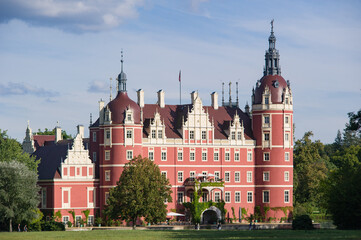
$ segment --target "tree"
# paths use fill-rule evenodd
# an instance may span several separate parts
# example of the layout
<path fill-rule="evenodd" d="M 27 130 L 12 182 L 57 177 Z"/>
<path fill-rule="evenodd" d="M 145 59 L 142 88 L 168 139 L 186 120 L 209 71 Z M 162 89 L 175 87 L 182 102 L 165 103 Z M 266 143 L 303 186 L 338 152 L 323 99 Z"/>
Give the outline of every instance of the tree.
<path fill-rule="evenodd" d="M 332 158 L 338 168 L 331 172 L 330 176 L 324 183 L 326 206 L 328 210 L 332 215 L 333 221 L 336 226 L 341 229 L 361 229 L 361 175 L 361 146 L 351 146 L 349 147 L 337 152 Z"/>
<path fill-rule="evenodd" d="M 148 159 L 138 156 L 126 164 L 121 175 L 116 187 L 110 190 L 110 195 L 107 203 L 107 207 L 105 211 L 106 215 L 113 219 L 121 219 L 129 222 L 132 221 L 134 230 L 135 228 L 137 219 L 143 217 L 148 222 L 154 223 L 165 220 L 167 211 L 165 201 L 172 202 L 171 192 L 171 186 L 166 178 L 162 176 L 158 166 Z"/>
<path fill-rule="evenodd" d="M 90 211 L 91 210 L 87 209 L 81 212 L 84 214 L 85 218 L 85 225 L 87 225 L 90 212 Z"/>
<path fill-rule="evenodd" d="M 348 113 L 349 121 L 346 125 L 346 127 L 344 130 L 343 144 L 346 148 L 352 145 L 361 145 L 361 108 L 357 113 L 353 113 L 353 112 Z"/>
<path fill-rule="evenodd" d="M 55 128 L 52 130 L 47 129 L 49 128 L 45 128 L 43 132 L 41 129 L 38 129 L 38 132 L 34 133 L 37 135 L 55 135 Z M 62 138 L 65 139 L 70 139 L 72 138 L 71 134 L 67 134 L 65 130 L 60 131 L 62 132 Z"/>
<path fill-rule="evenodd" d="M 311 132 L 306 132 L 303 138 L 296 141 L 294 149 L 294 193 L 295 205 L 303 205 L 307 210 L 306 212 L 310 213 L 312 209 L 320 207 L 319 203 L 322 198 L 322 192 L 319 191 L 321 181 L 327 177 L 328 172 L 328 168 L 331 168 L 328 158 L 324 151 L 324 145 L 318 140 L 313 142 L 310 138 L 314 134 Z"/>
<path fill-rule="evenodd" d="M 8 162 L 0 162 L 0 215 L 1 217 L 0 221 L 9 221 L 9 230 L 11 233 L 13 221 L 19 223 L 24 220 L 30 221 L 36 218 L 36 210 L 39 203 L 39 191 L 40 189 L 37 185 L 37 174 L 22 163 L 14 161 Z"/>
<path fill-rule="evenodd" d="M 30 169 L 36 172 L 37 171 L 37 167 L 40 161 L 41 160 L 35 160 L 35 157 L 30 157 L 29 153 L 24 153 L 20 144 L 14 139 L 10 138 L 7 134 L 7 132 L 0 129 L 0 162 L 6 162 L 15 161 L 23 163 Z"/>

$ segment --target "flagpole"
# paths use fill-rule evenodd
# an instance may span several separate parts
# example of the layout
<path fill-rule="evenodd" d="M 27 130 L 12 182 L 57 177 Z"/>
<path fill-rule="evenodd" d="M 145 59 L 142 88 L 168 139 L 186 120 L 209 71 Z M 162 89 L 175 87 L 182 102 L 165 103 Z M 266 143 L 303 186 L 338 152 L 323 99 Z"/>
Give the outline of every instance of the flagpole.
<path fill-rule="evenodd" d="M 181 104 L 181 69 L 179 72 L 179 79 L 180 93 L 180 106 Z"/>

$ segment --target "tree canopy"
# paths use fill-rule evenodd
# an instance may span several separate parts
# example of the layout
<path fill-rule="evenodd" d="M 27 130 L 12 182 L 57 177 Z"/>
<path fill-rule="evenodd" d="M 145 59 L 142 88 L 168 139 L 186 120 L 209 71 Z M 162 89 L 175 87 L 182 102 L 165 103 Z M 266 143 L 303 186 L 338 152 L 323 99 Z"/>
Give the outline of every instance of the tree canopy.
<path fill-rule="evenodd" d="M 37 129 L 39 130 L 34 134 L 39 135 L 55 135 L 55 128 L 52 130 L 47 129 L 49 128 L 45 128 L 43 132 L 41 129 Z M 60 131 L 62 132 L 62 138 L 65 139 L 70 139 L 72 138 L 71 134 L 67 134 L 65 130 Z"/>
<path fill-rule="evenodd" d="M 0 162 L 0 221 L 2 222 L 9 221 L 9 230 L 12 231 L 12 223 L 15 222 L 19 223 L 23 220 L 29 221 L 37 217 L 36 210 L 39 203 L 39 188 L 37 185 L 37 174 L 22 163 L 14 161 L 7 162 Z"/>
<path fill-rule="evenodd" d="M 118 182 L 116 187 L 110 190 L 110 194 L 105 212 L 107 216 L 113 219 L 119 219 L 134 223 L 133 224 L 133 228 L 135 228 L 137 218 L 144 217 L 145 222 L 156 223 L 166 219 L 167 207 L 165 201 L 172 202 L 171 192 L 171 186 L 166 178 L 162 176 L 158 166 L 148 159 L 138 156 L 126 164 Z"/>
<path fill-rule="evenodd" d="M 37 172 L 37 167 L 40 161 L 41 160 L 35 160 L 35 158 L 30 156 L 28 153 L 24 153 L 20 144 L 20 143 L 13 139 L 8 136 L 6 131 L 2 131 L 0 128 L 0 162 L 6 162 L 15 161 L 23 163 L 30 169 L 36 172 Z"/>

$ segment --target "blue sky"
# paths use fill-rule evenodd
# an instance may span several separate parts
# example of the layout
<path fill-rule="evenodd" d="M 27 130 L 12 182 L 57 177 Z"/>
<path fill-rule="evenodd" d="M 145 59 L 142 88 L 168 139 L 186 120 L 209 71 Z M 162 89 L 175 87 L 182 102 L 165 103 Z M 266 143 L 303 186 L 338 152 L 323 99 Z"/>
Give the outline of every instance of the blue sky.
<path fill-rule="evenodd" d="M 314 131 L 315 138 L 327 143 L 333 142 L 338 129 L 343 129 L 347 119 L 347 113 L 361 108 L 361 80 L 359 76 L 361 68 L 361 1 L 291 1 L 231 0 L 227 1 L 185 0 L 181 1 L 123 0 L 94 1 L 88 0 L 77 1 L 63 0 L 1 0 L 0 5 L 0 129 L 7 129 L 10 136 L 22 141 L 28 119 L 33 130 L 55 127 L 57 120 L 63 129 L 72 134 L 76 132 L 75 125 L 82 124 L 88 126 L 90 112 L 96 119 L 99 99 L 109 100 L 109 77 L 115 79 L 120 69 L 120 50 L 124 50 L 129 95 L 136 101 L 136 89 L 144 89 L 146 103 L 156 103 L 156 93 L 160 88 L 165 91 L 166 103 L 174 104 L 179 102 L 178 73 L 182 69 L 182 103 L 190 103 L 190 91 L 198 90 L 205 105 L 210 105 L 210 92 L 217 91 L 220 95 L 222 82 L 239 82 L 239 97 L 241 106 L 250 101 L 252 88 L 263 75 L 264 53 L 267 48 L 271 20 L 275 19 L 274 28 L 281 57 L 282 77 L 290 80 L 294 98 L 294 118 L 296 126 L 296 138 L 301 138 L 306 130 Z M 115 96 L 115 84 L 113 79 L 113 96 Z"/>

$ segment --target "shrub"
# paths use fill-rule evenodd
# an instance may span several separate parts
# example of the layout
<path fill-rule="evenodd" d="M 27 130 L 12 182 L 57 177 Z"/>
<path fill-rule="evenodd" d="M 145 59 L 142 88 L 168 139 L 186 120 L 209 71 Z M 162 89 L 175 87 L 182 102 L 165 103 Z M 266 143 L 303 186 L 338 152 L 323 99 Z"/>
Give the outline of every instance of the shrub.
<path fill-rule="evenodd" d="M 39 231 L 43 230 L 41 228 L 41 222 L 39 221 L 37 222 L 35 222 L 28 225 L 28 231 Z"/>
<path fill-rule="evenodd" d="M 67 225 L 69 228 L 72 227 L 72 223 L 73 222 L 69 221 L 68 220 Z"/>
<path fill-rule="evenodd" d="M 299 215 L 294 218 L 292 224 L 292 229 L 297 230 L 309 230 L 314 229 L 312 222 L 312 220 L 309 215 Z"/>
<path fill-rule="evenodd" d="M 56 222 L 52 220 L 53 221 L 49 221 L 43 222 L 41 224 L 41 230 L 44 231 L 65 231 L 65 227 L 63 223 L 57 222 Z"/>
<path fill-rule="evenodd" d="M 102 218 L 100 217 L 96 217 L 95 222 L 95 223 L 98 227 L 99 224 L 102 224 Z"/>

